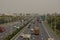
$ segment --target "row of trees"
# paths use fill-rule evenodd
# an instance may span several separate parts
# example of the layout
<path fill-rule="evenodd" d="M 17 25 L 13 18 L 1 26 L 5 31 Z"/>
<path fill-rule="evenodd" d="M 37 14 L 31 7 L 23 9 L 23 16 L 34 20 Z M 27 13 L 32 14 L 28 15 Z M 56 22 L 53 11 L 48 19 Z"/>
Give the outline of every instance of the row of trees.
<path fill-rule="evenodd" d="M 17 21 L 21 19 L 21 16 L 14 16 L 8 15 L 10 16 L 6 15 L 2 15 L 1 17 L 0 15 L 0 24 L 11 22 Z"/>
<path fill-rule="evenodd" d="M 55 25 L 56 27 L 56 29 L 60 30 L 60 15 L 47 15 L 47 21 L 49 25 L 50 23 L 50 27 L 52 24 L 52 28 L 53 30 Z"/>

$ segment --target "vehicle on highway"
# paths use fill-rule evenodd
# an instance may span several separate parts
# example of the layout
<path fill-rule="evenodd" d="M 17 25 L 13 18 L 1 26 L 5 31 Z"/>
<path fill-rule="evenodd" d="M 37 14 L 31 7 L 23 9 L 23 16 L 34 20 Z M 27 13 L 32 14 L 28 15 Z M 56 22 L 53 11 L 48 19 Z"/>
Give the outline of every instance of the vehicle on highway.
<path fill-rule="evenodd" d="M 4 32 L 5 30 L 5 28 L 1 26 L 0 27 L 0 32 Z"/>
<path fill-rule="evenodd" d="M 41 21 L 38 22 L 41 23 Z"/>
<path fill-rule="evenodd" d="M 39 19 L 36 20 L 40 23 L 41 23 L 41 20 Z"/>
<path fill-rule="evenodd" d="M 32 23 L 35 24 L 35 22 Z"/>
<path fill-rule="evenodd" d="M 30 29 L 31 33 L 32 34 L 39 35 L 40 33 L 39 27 L 35 27 Z"/>
<path fill-rule="evenodd" d="M 21 27 L 17 26 L 13 26 L 18 29 Z"/>
<path fill-rule="evenodd" d="M 28 27 L 29 29 L 31 25 L 29 25 Z"/>
<path fill-rule="evenodd" d="M 33 36 L 34 34 L 34 29 L 32 28 L 31 27 L 30 31 Z"/>
<path fill-rule="evenodd" d="M 54 38 L 48 38 L 48 40 L 54 40 Z"/>
<path fill-rule="evenodd" d="M 31 28 L 30 31 L 33 32 L 34 30 L 35 29 Z"/>
<path fill-rule="evenodd" d="M 29 40 L 31 38 L 31 34 L 21 34 L 21 37 L 24 39 L 28 39 Z"/>
<path fill-rule="evenodd" d="M 35 35 L 39 35 L 40 33 L 39 27 L 35 27 L 34 29 L 34 33 Z"/>

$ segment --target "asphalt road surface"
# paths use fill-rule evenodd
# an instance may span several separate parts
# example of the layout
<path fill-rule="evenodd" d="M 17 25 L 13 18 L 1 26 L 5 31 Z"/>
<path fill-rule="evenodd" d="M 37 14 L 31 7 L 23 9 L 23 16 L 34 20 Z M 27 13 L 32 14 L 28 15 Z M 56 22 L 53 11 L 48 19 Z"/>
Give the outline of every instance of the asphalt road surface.
<path fill-rule="evenodd" d="M 46 30 L 45 26 L 41 23 L 37 21 L 37 18 L 35 18 L 34 21 L 32 21 L 30 25 L 26 25 L 31 28 L 27 28 L 24 30 L 25 31 L 21 33 L 27 34 L 31 34 L 31 38 L 29 40 L 48 40 L 48 38 L 53 38 L 54 40 L 58 40 L 56 38 L 52 37 L 51 36 L 48 32 L 48 30 Z M 34 35 L 32 31 L 30 30 L 35 27 L 39 27 L 40 33 L 39 35 Z M 21 35 L 16 39 L 19 40 L 27 40 L 29 39 L 23 39 L 25 38 L 21 37 Z"/>
<path fill-rule="evenodd" d="M 8 24 L 4 25 L 6 30 L 4 32 L 0 33 L 0 40 L 4 40 L 2 39 L 4 38 L 8 35 L 13 34 L 11 33 L 17 29 L 16 27 L 20 27 L 25 24 L 27 23 L 30 18 L 28 17 L 26 17 L 22 20 L 26 20 L 22 23 L 22 21 L 21 20 L 17 22 L 12 23 L 7 25 Z"/>
<path fill-rule="evenodd" d="M 37 22 L 37 17 L 36 17 L 32 20 L 34 21 L 29 22 L 32 24 L 27 25 L 28 27 L 21 33 L 27 34 L 31 34 L 31 36 L 30 40 L 48 40 L 48 38 L 54 38 L 54 40 L 60 40 L 58 39 L 54 36 L 53 37 L 53 33 L 52 35 L 50 31 L 48 28 L 46 28 L 45 24 L 44 26 L 41 20 L 41 24 L 38 20 Z M 31 19 L 29 18 L 25 18 L 25 22 L 24 20 L 23 24 L 22 23 L 21 21 L 14 23 L 16 24 L 11 23 L 14 25 L 6 25 L 9 27 L 7 27 L 5 32 L 1 33 L 0 34 L 0 40 L 3 40 L 3 36 L 4 37 L 7 35 L 11 34 L 13 30 L 14 31 L 17 29 L 13 26 L 18 26 L 16 27 L 21 26 L 23 25 L 27 23 L 28 19 Z M 34 35 L 32 31 L 30 30 L 33 29 L 35 27 L 39 27 L 40 33 L 39 35 Z M 16 39 L 18 40 L 27 40 L 29 39 L 25 39 L 21 37 L 21 35 L 20 34 L 18 38 Z"/>
<path fill-rule="evenodd" d="M 47 33 L 46 33 L 41 23 L 39 23 L 35 18 L 34 22 L 31 22 L 30 26 L 28 25 L 30 28 L 27 28 L 26 31 L 25 29 L 23 33 L 26 34 L 31 34 L 31 39 L 29 40 L 44 40 L 42 39 L 47 40 L 49 37 Z M 35 26 L 39 27 L 40 31 L 40 35 L 34 35 L 33 32 L 30 31 L 30 29 L 33 29 L 35 27 L 37 27 Z M 17 40 L 26 40 L 24 39 L 19 36 Z"/>

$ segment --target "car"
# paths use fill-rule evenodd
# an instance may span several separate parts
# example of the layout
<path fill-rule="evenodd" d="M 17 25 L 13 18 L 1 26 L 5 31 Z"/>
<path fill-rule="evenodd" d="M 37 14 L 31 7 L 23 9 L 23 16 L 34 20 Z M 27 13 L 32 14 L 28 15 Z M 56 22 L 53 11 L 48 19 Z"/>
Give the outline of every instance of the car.
<path fill-rule="evenodd" d="M 31 25 L 29 25 L 28 27 L 29 29 Z"/>
<path fill-rule="evenodd" d="M 30 26 L 27 27 L 30 28 Z"/>
<path fill-rule="evenodd" d="M 33 31 L 35 29 L 32 28 L 29 30 Z"/>
<path fill-rule="evenodd" d="M 18 29 L 21 27 L 17 26 L 13 26 Z"/>
<path fill-rule="evenodd" d="M 31 38 L 31 34 L 21 34 L 20 37 L 22 37 L 24 39 L 30 39 Z"/>
<path fill-rule="evenodd" d="M 41 23 L 41 21 L 38 22 Z"/>
<path fill-rule="evenodd" d="M 30 31 L 33 36 L 34 33 L 34 29 L 32 28 L 31 27 Z"/>
<path fill-rule="evenodd" d="M 14 27 L 16 27 L 15 25 Z"/>
<path fill-rule="evenodd" d="M 0 27 L 0 32 L 4 32 L 5 30 L 5 28 L 1 26 Z"/>

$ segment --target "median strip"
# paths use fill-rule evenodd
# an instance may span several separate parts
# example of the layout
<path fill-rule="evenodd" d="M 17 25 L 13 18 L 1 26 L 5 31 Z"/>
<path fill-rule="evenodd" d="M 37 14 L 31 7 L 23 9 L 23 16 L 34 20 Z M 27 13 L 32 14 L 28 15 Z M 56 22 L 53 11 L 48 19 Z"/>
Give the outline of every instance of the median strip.
<path fill-rule="evenodd" d="M 13 40 L 17 40 L 17 39 L 22 33 L 28 26 L 25 27 L 20 31 L 12 38 L 10 39 Z M 27 24 L 28 25 L 31 23 Z"/>
<path fill-rule="evenodd" d="M 19 32 L 25 27 L 29 24 L 32 19 L 30 20 L 24 25 L 20 28 L 15 31 L 10 35 L 9 35 L 3 39 L 6 40 L 10 40 L 12 38 Z"/>

